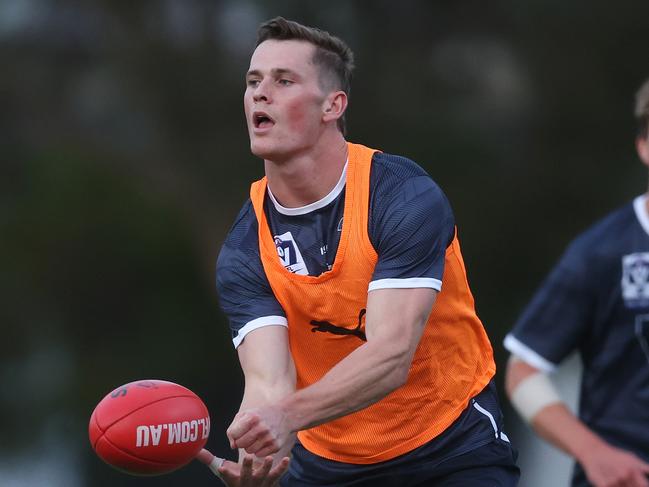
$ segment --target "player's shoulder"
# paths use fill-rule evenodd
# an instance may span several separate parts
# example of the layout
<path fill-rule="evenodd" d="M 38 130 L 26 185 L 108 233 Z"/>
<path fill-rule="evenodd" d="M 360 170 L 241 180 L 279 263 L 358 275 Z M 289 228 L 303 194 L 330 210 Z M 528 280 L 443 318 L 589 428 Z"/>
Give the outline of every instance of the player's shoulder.
<path fill-rule="evenodd" d="M 581 269 L 585 272 L 592 273 L 596 268 L 605 271 L 618 263 L 620 256 L 628 252 L 633 246 L 636 231 L 641 231 L 632 203 L 628 203 L 605 215 L 575 237 L 566 248 L 562 260 L 563 264 Z"/>
<path fill-rule="evenodd" d="M 455 220 L 451 206 L 444 192 L 424 169 L 414 161 L 405 157 L 383 153 L 374 153 L 370 180 L 369 236 L 375 249 L 381 249 L 384 243 L 390 245 L 394 244 L 393 238 L 401 238 L 406 235 L 412 237 L 416 234 L 430 244 L 431 232 L 439 235 L 446 234 L 453 235 Z M 412 240 L 407 246 L 412 247 Z M 430 222 L 437 222 L 438 226 Z"/>
<path fill-rule="evenodd" d="M 430 178 L 429 174 L 416 162 L 404 156 L 381 152 L 377 152 L 373 154 L 372 163 L 372 172 L 381 177 L 381 179 L 388 178 L 393 178 L 399 180 L 408 179 L 414 177 L 425 176 Z"/>
<path fill-rule="evenodd" d="M 256 216 L 250 198 L 244 204 L 241 209 L 227 235 L 219 254 L 217 265 L 220 267 L 225 264 L 230 263 L 236 258 L 240 258 L 244 259 L 251 254 L 258 255 L 258 225 Z"/>
<path fill-rule="evenodd" d="M 632 203 L 627 203 L 610 212 L 595 222 L 575 237 L 568 247 L 567 253 L 597 262 L 608 257 L 617 257 L 624 249 L 628 241 L 632 240 L 634 229 L 639 228 L 637 217 Z"/>
<path fill-rule="evenodd" d="M 226 243 L 230 244 L 239 245 L 252 231 L 256 236 L 257 230 L 257 221 L 251 200 L 248 198 L 241 208 L 230 229 L 226 238 Z"/>
<path fill-rule="evenodd" d="M 390 193 L 407 191 L 411 189 L 417 192 L 425 191 L 443 196 L 442 190 L 427 171 L 415 161 L 403 156 L 381 152 L 377 152 L 373 155 L 370 179 L 370 184 L 372 192 L 377 196 L 382 197 Z"/>

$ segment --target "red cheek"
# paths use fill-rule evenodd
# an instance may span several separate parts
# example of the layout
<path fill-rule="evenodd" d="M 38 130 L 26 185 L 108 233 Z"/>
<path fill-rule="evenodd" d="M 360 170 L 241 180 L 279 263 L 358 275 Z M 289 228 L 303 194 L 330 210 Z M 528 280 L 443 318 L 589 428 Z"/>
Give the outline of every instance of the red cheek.
<path fill-rule="evenodd" d="M 303 103 L 295 103 L 287 107 L 287 120 L 293 128 L 299 129 L 305 126 L 307 118 Z"/>

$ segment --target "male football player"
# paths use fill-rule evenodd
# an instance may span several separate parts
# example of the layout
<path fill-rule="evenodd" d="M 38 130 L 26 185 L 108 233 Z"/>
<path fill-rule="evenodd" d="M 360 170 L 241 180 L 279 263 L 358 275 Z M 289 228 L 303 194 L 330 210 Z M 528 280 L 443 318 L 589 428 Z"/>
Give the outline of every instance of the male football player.
<path fill-rule="evenodd" d="M 321 30 L 278 18 L 262 24 L 246 78 L 244 105 L 252 152 L 264 161 L 265 177 L 252 185 L 249 197 L 229 234 L 218 259 L 217 281 L 221 305 L 229 318 L 233 340 L 246 379 L 242 404 L 227 433 L 232 446 L 241 450 L 241 463 L 225 462 L 219 471 L 229 486 L 270 485 L 281 476 L 281 486 L 454 486 L 493 487 L 517 485 L 518 473 L 510 443 L 502 430 L 502 418 L 492 380 L 495 370 L 490 342 L 474 310 L 450 205 L 431 177 L 413 161 L 346 141 L 346 117 L 353 63 L 352 52 L 343 41 Z"/>
<path fill-rule="evenodd" d="M 615 486 L 648 487 L 649 459 L 649 199 L 646 193 L 602 219 L 574 240 L 540 288 L 506 339 L 505 346 L 511 353 L 506 378 L 506 388 L 513 405 L 541 436 L 576 459 L 572 485 L 603 487 Z M 548 376 L 562 360 L 575 350 L 579 351 L 583 364 L 579 412 L 577 418 L 564 404 Z M 635 111 L 638 124 L 636 144 L 638 156 L 649 167 L 649 80 L 637 91 Z"/>

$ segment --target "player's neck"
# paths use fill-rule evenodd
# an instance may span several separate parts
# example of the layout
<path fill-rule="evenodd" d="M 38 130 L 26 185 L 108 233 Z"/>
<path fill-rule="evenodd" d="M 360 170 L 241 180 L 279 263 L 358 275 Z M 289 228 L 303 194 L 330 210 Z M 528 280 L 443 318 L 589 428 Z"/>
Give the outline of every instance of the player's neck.
<path fill-rule="evenodd" d="M 339 181 L 347 158 L 347 145 L 343 136 L 339 135 L 328 141 L 323 140 L 307 152 L 298 155 L 280 164 L 265 160 L 265 171 L 269 185 L 276 200 L 283 206 L 287 208 L 295 208 L 302 207 L 320 200 L 330 193 Z"/>

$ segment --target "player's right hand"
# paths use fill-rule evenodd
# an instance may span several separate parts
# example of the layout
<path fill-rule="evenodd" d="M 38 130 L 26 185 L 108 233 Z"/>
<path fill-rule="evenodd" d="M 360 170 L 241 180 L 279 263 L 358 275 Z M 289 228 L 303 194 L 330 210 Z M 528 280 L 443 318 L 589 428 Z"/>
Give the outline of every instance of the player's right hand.
<path fill-rule="evenodd" d="M 292 433 L 289 427 L 287 415 L 279 405 L 267 405 L 259 408 L 241 411 L 237 414 L 228 428 L 227 433 L 232 448 L 244 449 L 249 454 L 253 454 L 260 458 L 277 453 L 283 449 L 292 439 Z"/>
<path fill-rule="evenodd" d="M 253 455 L 245 455 L 241 464 L 226 460 L 218 470 L 221 477 L 228 487 L 272 487 L 276 485 L 280 478 L 286 472 L 289 462 L 289 457 L 284 457 L 277 465 L 273 467 L 273 457 L 269 456 L 265 457 L 262 463 L 254 466 Z"/>
<path fill-rule="evenodd" d="M 603 447 L 593 448 L 586 457 L 582 459 L 581 464 L 585 472 L 588 479 L 594 487 L 649 487 L 649 464 L 640 459 L 634 454 L 618 448 L 613 447 L 608 444 Z"/>

